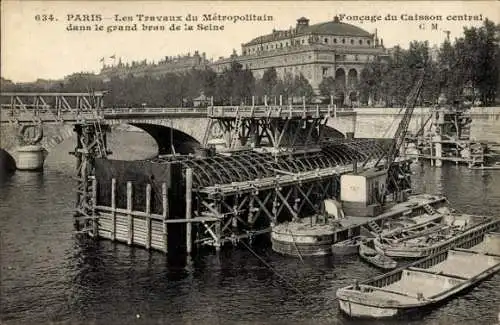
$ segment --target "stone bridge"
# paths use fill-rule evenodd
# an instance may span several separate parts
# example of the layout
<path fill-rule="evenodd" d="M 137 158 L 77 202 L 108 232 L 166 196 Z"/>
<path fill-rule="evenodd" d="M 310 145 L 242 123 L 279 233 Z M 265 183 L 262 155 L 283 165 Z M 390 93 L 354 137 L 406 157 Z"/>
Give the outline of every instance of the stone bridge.
<path fill-rule="evenodd" d="M 321 118 L 328 119 L 326 126 L 336 129 L 343 133 L 354 132 L 355 122 L 355 113 L 350 109 L 338 109 L 333 106 L 306 105 L 282 106 L 278 105 L 248 106 L 225 106 L 198 108 L 181 107 L 177 108 L 105 108 L 103 101 L 103 92 L 91 93 L 1 93 L 0 125 L 4 134 L 7 128 L 17 135 L 10 134 L 10 139 L 19 138 L 21 142 L 7 144 L 4 140 L 0 145 L 4 147 L 22 147 L 28 145 L 38 145 L 45 150 L 49 150 L 72 135 L 71 125 L 88 121 L 114 125 L 127 124 L 140 128 L 152 136 L 158 144 L 159 154 L 171 153 L 174 149 L 176 153 L 191 153 L 207 141 L 207 129 L 213 138 L 224 137 L 224 131 L 211 121 L 216 120 L 234 120 L 239 118 L 254 119 L 296 119 Z M 44 132 L 44 125 L 54 125 L 62 132 Z M 341 117 L 345 119 L 339 123 L 334 122 Z M 332 134 L 338 132 L 330 130 Z"/>

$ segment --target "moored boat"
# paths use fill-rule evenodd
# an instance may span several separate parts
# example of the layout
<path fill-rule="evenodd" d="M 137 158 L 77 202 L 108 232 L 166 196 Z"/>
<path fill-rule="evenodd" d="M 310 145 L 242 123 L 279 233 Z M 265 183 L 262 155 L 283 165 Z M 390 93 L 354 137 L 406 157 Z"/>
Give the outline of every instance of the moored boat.
<path fill-rule="evenodd" d="M 360 258 L 368 263 L 373 265 L 379 268 L 389 270 L 393 269 L 397 267 L 397 262 L 390 258 L 376 251 L 373 247 L 373 241 L 362 241 L 359 246 L 359 252 Z"/>
<path fill-rule="evenodd" d="M 481 241 L 484 235 L 489 232 L 495 231 L 500 223 L 500 218 L 461 214 L 447 214 L 438 219 L 411 227 L 396 230 L 379 235 L 374 241 L 375 249 L 379 252 L 387 256 L 394 258 L 422 258 L 446 250 L 456 247 L 463 247 L 475 241 Z"/>
<path fill-rule="evenodd" d="M 444 251 L 413 263 L 409 266 L 398 269 L 358 284 L 339 289 L 336 295 L 339 301 L 339 306 L 342 312 L 352 317 L 384 318 L 392 317 L 430 307 L 438 303 L 448 299 L 462 291 L 475 285 L 480 281 L 492 275 L 500 270 L 500 255 L 494 254 L 500 245 L 500 235 L 484 242 L 479 252 L 473 249 L 461 249 Z"/>
<path fill-rule="evenodd" d="M 431 216 L 428 212 L 429 208 L 438 212 L 446 208 L 446 197 L 421 193 L 409 196 L 407 201 L 389 205 L 382 214 L 375 217 L 357 217 L 348 215 L 343 218 L 337 219 L 330 215 L 326 216 L 317 215 L 301 218 L 297 221 L 280 223 L 272 227 L 271 236 L 272 250 L 281 254 L 295 256 L 316 256 L 333 254 L 332 245 L 344 241 L 360 236 L 373 236 L 389 229 L 404 227 L 432 220 L 438 217 L 439 213 Z M 351 254 L 357 254 L 358 245 L 352 249 Z M 338 248 L 339 252 L 346 247 Z"/>
<path fill-rule="evenodd" d="M 331 247 L 333 255 L 345 256 L 348 255 L 354 255 L 358 253 L 358 252 L 361 242 L 367 238 L 363 236 L 357 236 L 340 242 L 334 243 Z"/>

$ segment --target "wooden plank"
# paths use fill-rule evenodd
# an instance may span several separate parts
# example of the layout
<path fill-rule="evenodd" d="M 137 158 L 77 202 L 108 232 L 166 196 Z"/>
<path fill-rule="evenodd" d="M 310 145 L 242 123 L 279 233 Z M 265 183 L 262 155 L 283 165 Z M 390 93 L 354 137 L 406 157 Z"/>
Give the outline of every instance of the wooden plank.
<path fill-rule="evenodd" d="M 93 236 L 98 237 L 98 232 L 99 228 L 98 227 L 98 223 L 96 219 L 96 211 L 95 207 L 97 204 L 97 181 L 94 177 L 94 179 L 92 179 L 92 216 L 94 219 L 92 220 Z"/>
<path fill-rule="evenodd" d="M 191 168 L 187 168 L 186 171 L 186 206 L 185 219 L 188 220 L 192 219 L 192 182 L 193 172 Z M 190 254 L 192 250 L 192 225 L 189 221 L 186 224 L 186 254 Z"/>
<path fill-rule="evenodd" d="M 151 208 L 151 185 L 148 183 L 146 186 L 146 212 L 147 216 L 145 222 L 146 234 L 145 245 L 146 249 L 150 249 L 151 245 L 151 220 L 150 216 Z"/>
<path fill-rule="evenodd" d="M 129 180 L 127 183 L 127 202 L 128 222 L 128 234 L 127 245 L 131 245 L 133 241 L 133 227 L 132 206 L 132 184 Z"/>
<path fill-rule="evenodd" d="M 167 185 L 166 183 L 162 183 L 162 206 L 163 228 L 163 249 L 164 253 L 168 253 L 168 226 L 166 222 L 169 216 L 168 195 L 168 190 Z"/>
<path fill-rule="evenodd" d="M 111 239 L 114 240 L 116 239 L 116 210 L 116 180 L 117 179 L 113 178 L 111 184 L 111 207 L 112 211 L 111 220 Z"/>

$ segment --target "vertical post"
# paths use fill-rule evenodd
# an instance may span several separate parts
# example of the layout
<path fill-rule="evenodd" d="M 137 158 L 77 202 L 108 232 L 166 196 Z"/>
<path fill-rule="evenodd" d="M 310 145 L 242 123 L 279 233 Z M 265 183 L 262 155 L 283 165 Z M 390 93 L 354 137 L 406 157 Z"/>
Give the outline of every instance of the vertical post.
<path fill-rule="evenodd" d="M 264 106 L 267 106 L 267 95 L 264 95 Z"/>
<path fill-rule="evenodd" d="M 333 95 L 330 95 L 330 104 L 332 107 L 334 103 L 333 99 Z"/>
<path fill-rule="evenodd" d="M 112 217 L 111 224 L 111 240 L 116 240 L 116 180 L 114 177 L 111 182 L 111 200 L 112 214 L 111 219 Z"/>
<path fill-rule="evenodd" d="M 281 94 L 279 97 L 279 102 L 280 108 L 283 104 L 283 99 Z"/>
<path fill-rule="evenodd" d="M 127 183 L 127 203 L 128 223 L 128 235 L 127 244 L 131 246 L 133 239 L 133 226 L 132 205 L 132 184 L 129 180 Z"/>
<path fill-rule="evenodd" d="M 252 96 L 252 109 L 255 105 L 255 96 Z"/>
<path fill-rule="evenodd" d="M 192 252 L 192 223 L 190 222 L 192 217 L 192 177 L 193 173 L 191 168 L 187 168 L 186 171 L 186 228 L 186 253 L 189 254 Z"/>
<path fill-rule="evenodd" d="M 166 183 L 162 183 L 162 205 L 163 227 L 163 232 L 164 248 L 164 252 L 167 253 L 168 251 L 168 226 L 166 221 L 167 221 L 169 215 L 168 196 L 168 190 L 167 185 Z"/>
<path fill-rule="evenodd" d="M 146 244 L 145 242 L 146 249 L 150 249 L 151 245 L 151 240 L 152 236 L 151 233 L 151 184 L 148 183 L 146 186 L 146 209 L 145 207 L 146 216 L 145 223 L 146 221 L 145 227 L 146 225 Z"/>
<path fill-rule="evenodd" d="M 92 203 L 91 201 L 92 207 L 92 227 L 93 225 L 92 236 L 94 237 L 98 237 L 98 226 L 96 214 L 97 196 L 97 181 L 94 177 L 92 180 Z"/>
<path fill-rule="evenodd" d="M 215 229 L 216 239 L 215 246 L 216 252 L 220 252 L 221 248 L 221 222 L 223 221 L 218 220 L 217 222 L 216 220 Z"/>

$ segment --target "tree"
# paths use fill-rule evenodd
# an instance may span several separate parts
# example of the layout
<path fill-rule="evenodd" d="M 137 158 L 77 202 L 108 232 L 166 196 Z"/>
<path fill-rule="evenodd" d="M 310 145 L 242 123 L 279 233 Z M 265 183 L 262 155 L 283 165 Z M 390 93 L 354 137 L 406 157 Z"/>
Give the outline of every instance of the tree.
<path fill-rule="evenodd" d="M 330 98 L 330 96 L 336 95 L 335 94 L 335 79 L 330 76 L 326 78 L 323 78 L 319 86 L 320 95 L 323 96 Z"/>
<path fill-rule="evenodd" d="M 302 75 L 304 74 L 299 74 L 298 76 L 296 75 L 293 80 L 292 91 L 293 95 L 297 97 L 305 97 L 306 102 L 310 102 L 312 98 L 314 95 L 314 91 L 308 80 Z"/>
<path fill-rule="evenodd" d="M 272 95 L 278 95 L 280 94 L 276 94 L 276 86 L 278 83 L 278 78 L 276 70 L 273 66 L 265 71 L 261 80 L 260 86 L 264 94 L 269 96 Z"/>

